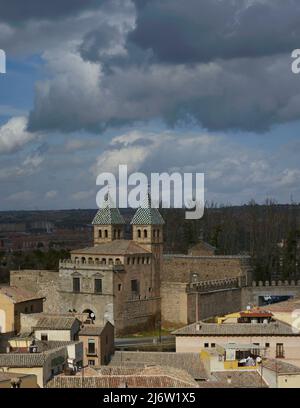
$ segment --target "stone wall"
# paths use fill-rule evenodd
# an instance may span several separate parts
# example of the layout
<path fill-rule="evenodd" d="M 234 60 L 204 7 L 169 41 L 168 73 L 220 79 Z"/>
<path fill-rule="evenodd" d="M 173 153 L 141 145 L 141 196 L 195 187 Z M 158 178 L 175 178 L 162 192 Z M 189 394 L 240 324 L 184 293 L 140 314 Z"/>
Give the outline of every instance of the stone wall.
<path fill-rule="evenodd" d="M 203 293 L 198 293 L 198 319 L 201 320 L 241 310 L 241 288 L 231 288 L 222 290 Z M 196 321 L 196 299 L 197 293 L 189 293 L 187 297 L 187 301 L 188 319 L 187 324 L 190 324 Z"/>
<path fill-rule="evenodd" d="M 43 311 L 47 313 L 60 313 L 60 305 L 61 299 L 58 291 L 58 287 L 59 275 L 57 271 L 43 270 L 20 270 L 16 271 L 10 271 L 10 285 L 19 287 L 25 289 L 34 293 L 46 299 L 43 305 Z"/>
<path fill-rule="evenodd" d="M 192 275 L 194 274 L 198 276 L 194 278 L 198 281 L 218 279 L 237 277 L 241 276 L 245 276 L 246 280 L 245 285 L 249 284 L 251 280 L 251 273 L 250 258 L 245 256 L 199 256 L 177 255 L 165 255 L 164 258 L 161 280 L 165 282 L 176 282 L 187 283 L 193 280 Z"/>

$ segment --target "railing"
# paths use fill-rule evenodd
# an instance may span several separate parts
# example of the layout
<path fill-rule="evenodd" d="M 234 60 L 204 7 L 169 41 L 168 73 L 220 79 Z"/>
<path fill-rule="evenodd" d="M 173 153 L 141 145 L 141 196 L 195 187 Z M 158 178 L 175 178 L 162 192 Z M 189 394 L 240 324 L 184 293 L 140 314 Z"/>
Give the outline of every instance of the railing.
<path fill-rule="evenodd" d="M 252 287 L 270 287 L 268 286 L 274 287 L 279 286 L 277 287 L 292 286 L 300 286 L 300 280 L 287 280 L 281 281 L 283 280 L 277 280 L 279 281 L 272 280 L 271 282 L 269 281 L 253 281 L 252 283 Z"/>
<path fill-rule="evenodd" d="M 103 263 L 100 261 L 94 261 L 92 260 L 83 262 L 82 260 L 78 260 L 74 261 L 70 259 L 66 259 L 64 260 L 60 260 L 59 263 L 59 268 L 66 268 L 87 267 L 91 267 L 104 269 L 123 270 L 125 266 L 121 263 Z"/>
<path fill-rule="evenodd" d="M 190 292 L 196 291 L 197 292 L 204 292 L 208 291 L 217 290 L 237 288 L 240 286 L 240 282 L 238 278 L 224 278 L 226 279 L 211 280 L 201 281 L 189 283 L 187 286 L 187 291 Z"/>

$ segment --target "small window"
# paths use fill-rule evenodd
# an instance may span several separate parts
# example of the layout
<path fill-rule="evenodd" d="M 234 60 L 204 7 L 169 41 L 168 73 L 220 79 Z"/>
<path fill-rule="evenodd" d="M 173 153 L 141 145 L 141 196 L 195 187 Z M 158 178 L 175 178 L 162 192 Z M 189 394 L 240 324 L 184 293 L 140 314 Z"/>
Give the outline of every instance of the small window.
<path fill-rule="evenodd" d="M 139 228 L 137 232 L 138 234 L 138 238 L 141 238 L 141 231 Z"/>
<path fill-rule="evenodd" d="M 215 348 L 216 344 L 215 343 L 211 343 L 211 348 Z"/>
<path fill-rule="evenodd" d="M 74 278 L 73 279 L 73 292 L 78 293 L 80 292 L 80 278 L 76 277 Z"/>
<path fill-rule="evenodd" d="M 160 230 L 157 230 L 157 236 L 159 239 L 160 234 Z"/>
<path fill-rule="evenodd" d="M 106 258 L 102 258 L 101 262 L 102 264 L 106 264 Z"/>
<path fill-rule="evenodd" d="M 144 233 L 144 238 L 147 238 L 147 230 L 145 228 Z"/>
<path fill-rule="evenodd" d="M 127 265 L 131 264 L 130 263 L 130 258 L 128 256 L 127 261 Z"/>
<path fill-rule="evenodd" d="M 99 230 L 98 233 L 98 237 L 101 238 L 102 238 L 102 230 Z"/>
<path fill-rule="evenodd" d="M 122 284 L 119 283 L 118 286 L 118 291 L 121 291 L 122 287 Z"/>
<path fill-rule="evenodd" d="M 116 239 L 116 233 L 117 233 L 115 229 L 114 230 L 114 239 Z"/>
<path fill-rule="evenodd" d="M 88 365 L 91 366 L 95 366 L 95 360 L 88 360 Z"/>
<path fill-rule="evenodd" d="M 95 346 L 95 340 L 93 339 L 88 339 L 88 354 L 95 354 L 96 349 Z"/>
<path fill-rule="evenodd" d="M 139 284 L 138 280 L 131 280 L 131 291 L 136 294 L 139 294 Z"/>
<path fill-rule="evenodd" d="M 265 347 L 268 348 L 270 347 L 270 343 L 265 343 Z"/>
<path fill-rule="evenodd" d="M 102 293 L 102 279 L 100 279 L 96 278 L 94 284 L 95 282 L 95 288 L 94 286 L 95 292 L 96 293 Z"/>
<path fill-rule="evenodd" d="M 207 348 L 209 348 L 209 343 L 204 343 L 204 347 Z"/>
<path fill-rule="evenodd" d="M 41 341 L 48 341 L 48 335 L 43 333 L 41 335 Z"/>
<path fill-rule="evenodd" d="M 118 230 L 118 239 L 120 239 L 121 235 L 121 230 Z"/>
<path fill-rule="evenodd" d="M 105 236 L 105 238 L 108 238 L 108 232 L 107 228 L 104 232 Z"/>

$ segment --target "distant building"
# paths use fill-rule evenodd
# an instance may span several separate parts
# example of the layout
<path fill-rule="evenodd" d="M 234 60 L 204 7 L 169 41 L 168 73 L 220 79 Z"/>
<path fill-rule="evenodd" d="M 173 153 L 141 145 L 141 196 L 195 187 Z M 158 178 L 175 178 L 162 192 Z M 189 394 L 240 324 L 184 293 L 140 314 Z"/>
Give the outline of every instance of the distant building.
<path fill-rule="evenodd" d="M 206 242 L 201 239 L 198 243 L 191 247 L 188 251 L 188 255 L 193 256 L 214 256 L 216 251 L 216 247 L 213 246 Z"/>
<path fill-rule="evenodd" d="M 17 333 L 20 329 L 20 317 L 21 313 L 27 314 L 28 313 L 37 313 L 43 311 L 43 298 L 33 293 L 19 287 L 9 286 L 0 286 L 0 333 Z"/>
<path fill-rule="evenodd" d="M 83 364 L 85 366 L 98 366 L 107 364 L 109 362 L 114 351 L 114 327 L 110 322 L 106 322 L 103 326 L 97 326 L 93 324 L 87 324 L 82 327 L 79 333 L 79 339 L 83 344 L 83 353 L 84 351 Z"/>
<path fill-rule="evenodd" d="M 27 334 L 21 334 L 15 338 L 13 338 L 9 341 L 10 347 L 9 352 L 5 353 L 0 353 L 0 366 L 3 372 L 15 372 L 25 374 L 32 374 L 36 376 L 39 387 L 43 387 L 54 376 L 62 372 L 68 368 L 74 369 L 74 367 L 82 366 L 83 355 L 81 342 L 55 342 L 37 341 Z"/>
<path fill-rule="evenodd" d="M 209 323 L 201 321 L 184 327 L 173 332 L 176 337 L 176 351 L 181 352 L 199 352 L 203 349 L 215 348 L 217 344 L 222 345 L 230 343 L 234 343 L 239 345 L 248 344 L 252 344 L 266 349 L 266 357 L 271 358 L 291 360 L 289 362 L 299 363 L 300 349 L 300 333 L 295 332 L 291 326 L 280 321 L 272 320 L 268 322 L 256 323 L 252 322 L 246 323 Z"/>

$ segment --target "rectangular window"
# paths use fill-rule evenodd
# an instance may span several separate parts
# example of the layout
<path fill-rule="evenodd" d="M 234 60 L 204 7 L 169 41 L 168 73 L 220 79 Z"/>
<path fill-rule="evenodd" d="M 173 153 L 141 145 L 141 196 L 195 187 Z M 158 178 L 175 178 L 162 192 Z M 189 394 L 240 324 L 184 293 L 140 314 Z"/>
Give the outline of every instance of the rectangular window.
<path fill-rule="evenodd" d="M 138 280 L 131 280 L 131 289 L 132 293 L 137 294 L 139 294 L 139 284 Z"/>
<path fill-rule="evenodd" d="M 122 287 L 122 285 L 120 284 L 118 284 L 118 291 L 121 291 Z"/>
<path fill-rule="evenodd" d="M 95 340 L 91 339 L 89 339 L 88 342 L 88 354 L 95 354 L 96 349 L 95 346 Z"/>
<path fill-rule="evenodd" d="M 209 343 L 204 343 L 204 347 L 207 348 L 209 347 Z"/>
<path fill-rule="evenodd" d="M 88 365 L 93 366 L 95 366 L 95 360 L 88 360 Z"/>
<path fill-rule="evenodd" d="M 77 293 L 80 292 L 80 278 L 76 277 L 74 278 L 73 279 L 73 292 Z"/>
<path fill-rule="evenodd" d="M 102 279 L 95 279 L 95 293 L 102 293 Z"/>
<path fill-rule="evenodd" d="M 41 341 L 48 341 L 48 335 L 46 334 L 41 334 Z"/>
<path fill-rule="evenodd" d="M 276 346 L 276 358 L 284 358 L 284 350 L 283 343 L 277 343 Z"/>
<path fill-rule="evenodd" d="M 215 343 L 211 343 L 211 347 L 214 348 L 215 348 L 216 344 L 215 346 Z"/>
<path fill-rule="evenodd" d="M 265 343 L 265 347 L 268 348 L 270 347 L 270 343 Z"/>

